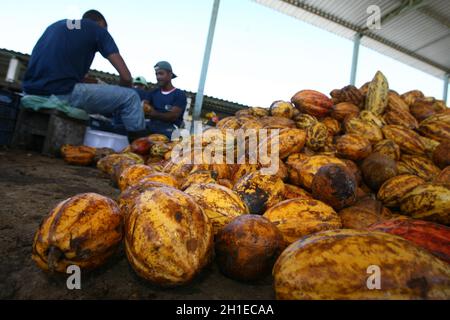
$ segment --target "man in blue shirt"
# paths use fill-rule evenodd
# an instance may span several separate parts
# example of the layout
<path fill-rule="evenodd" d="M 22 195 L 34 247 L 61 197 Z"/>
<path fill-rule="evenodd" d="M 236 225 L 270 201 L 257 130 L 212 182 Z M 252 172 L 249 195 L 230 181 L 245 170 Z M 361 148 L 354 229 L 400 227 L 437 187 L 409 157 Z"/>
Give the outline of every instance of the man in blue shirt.
<path fill-rule="evenodd" d="M 130 88 L 132 83 L 132 77 L 113 39 L 107 30 L 107 22 L 101 13 L 95 10 L 90 10 L 83 15 L 82 19 L 77 21 L 63 20 L 58 21 L 49 26 L 38 41 L 33 50 L 23 82 L 23 89 L 26 94 L 46 96 L 56 95 L 61 100 L 68 102 L 72 107 L 84 109 L 88 114 L 102 114 L 107 116 L 113 114 L 119 114 L 128 132 L 131 140 L 145 134 L 145 125 L 144 114 L 138 94 Z M 96 52 L 100 52 L 103 57 L 109 60 L 120 75 L 120 86 L 81 83 L 90 68 Z"/>
<path fill-rule="evenodd" d="M 148 110 L 146 114 L 151 120 L 149 127 L 150 132 L 163 134 L 170 138 L 172 133 L 175 129 L 180 128 L 183 123 L 183 116 L 187 103 L 187 99 L 185 93 L 181 90 L 174 87 L 171 80 L 177 77 L 173 72 L 171 65 L 166 61 L 159 61 L 154 67 L 157 80 L 158 88 L 150 92 L 144 102 L 144 108 Z"/>

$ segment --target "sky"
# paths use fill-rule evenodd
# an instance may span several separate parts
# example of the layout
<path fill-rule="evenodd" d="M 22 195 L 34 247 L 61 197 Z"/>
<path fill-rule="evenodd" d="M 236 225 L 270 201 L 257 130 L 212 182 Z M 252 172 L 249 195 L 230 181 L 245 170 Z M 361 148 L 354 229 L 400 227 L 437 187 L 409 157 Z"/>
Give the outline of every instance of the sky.
<path fill-rule="evenodd" d="M 332 90 L 349 84 L 353 44 L 351 41 L 261 5 L 249 0 L 221 0 L 204 94 L 251 106 L 269 107 L 274 100 L 289 100 L 298 90 L 313 89 L 328 94 Z M 152 65 L 161 60 L 169 61 L 178 77 L 173 83 L 177 88 L 197 92 L 213 0 L 118 1 L 112 0 L 75 0 L 41 1 L 23 0 L 19 4 L 13 1 L 3 2 L 0 14 L 0 47 L 29 54 L 40 36 L 48 25 L 58 20 L 67 18 L 76 19 L 89 9 L 96 9 L 103 13 L 108 23 L 108 29 L 116 42 L 133 76 L 144 76 L 149 82 L 156 82 Z M 357 87 L 371 80 L 377 70 L 381 70 L 387 78 L 391 89 L 401 93 L 414 89 L 421 89 L 426 95 L 442 99 L 444 81 L 365 47 L 361 45 L 356 83 Z M 98 52 L 91 68 L 107 72 L 118 73 Z"/>

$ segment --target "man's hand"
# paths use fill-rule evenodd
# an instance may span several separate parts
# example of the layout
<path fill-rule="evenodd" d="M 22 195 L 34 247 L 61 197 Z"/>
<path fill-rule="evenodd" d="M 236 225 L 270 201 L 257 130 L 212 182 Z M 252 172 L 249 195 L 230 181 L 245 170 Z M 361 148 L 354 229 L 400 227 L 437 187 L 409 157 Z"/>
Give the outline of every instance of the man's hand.
<path fill-rule="evenodd" d="M 110 62 L 118 72 L 120 77 L 120 81 L 118 85 L 126 87 L 131 87 L 132 85 L 132 79 L 131 74 L 123 59 L 119 53 L 115 53 L 108 56 L 108 59 Z"/>
<path fill-rule="evenodd" d="M 150 117 L 151 117 L 155 110 L 154 109 L 147 100 L 143 100 L 143 108 L 144 114 Z"/>

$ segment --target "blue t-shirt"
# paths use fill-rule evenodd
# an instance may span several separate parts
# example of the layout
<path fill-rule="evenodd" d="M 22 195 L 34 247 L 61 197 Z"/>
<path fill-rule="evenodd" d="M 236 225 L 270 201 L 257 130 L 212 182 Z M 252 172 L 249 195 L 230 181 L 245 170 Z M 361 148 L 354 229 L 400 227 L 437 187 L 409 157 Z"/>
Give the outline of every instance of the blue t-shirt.
<path fill-rule="evenodd" d="M 176 89 L 168 94 L 163 94 L 160 88 L 159 88 L 152 91 L 147 94 L 146 98 L 154 108 L 156 111 L 164 113 L 170 111 L 172 107 L 176 106 L 182 109 L 182 112 L 176 121 L 172 123 L 166 122 L 159 120 L 153 119 L 151 120 L 152 126 L 160 126 L 166 128 L 173 128 L 173 124 L 179 127 L 183 124 L 183 115 L 187 104 L 187 100 L 186 95 L 181 89 Z"/>
<path fill-rule="evenodd" d="M 107 30 L 101 27 L 93 21 L 88 19 L 81 19 L 80 28 L 69 28 L 67 24 L 67 20 L 61 20 L 49 26 L 38 41 L 33 50 L 23 82 L 23 90 L 28 94 L 42 95 L 61 94 L 67 94 L 71 92 L 76 84 L 82 81 L 89 70 L 94 58 L 96 52 L 100 52 L 105 58 L 114 53 L 118 53 L 119 51 L 113 39 Z"/>

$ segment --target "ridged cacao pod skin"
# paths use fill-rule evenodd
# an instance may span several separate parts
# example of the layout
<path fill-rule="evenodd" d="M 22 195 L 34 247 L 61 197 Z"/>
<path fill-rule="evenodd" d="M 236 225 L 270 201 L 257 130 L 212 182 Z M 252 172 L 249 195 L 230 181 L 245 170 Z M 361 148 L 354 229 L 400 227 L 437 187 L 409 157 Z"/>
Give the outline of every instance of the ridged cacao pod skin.
<path fill-rule="evenodd" d="M 346 103 L 351 103 L 359 107 L 363 105 L 364 101 L 364 97 L 360 90 L 354 86 L 353 85 L 349 85 L 347 86 L 346 86 L 341 89 L 337 89 L 333 90 L 330 94 L 334 103 L 334 104 L 343 103 L 348 102 Z"/>
<path fill-rule="evenodd" d="M 445 168 L 444 168 L 438 176 L 434 179 L 434 183 L 439 184 L 445 184 L 450 185 L 450 166 L 449 166 Z"/>
<path fill-rule="evenodd" d="M 317 118 L 311 115 L 307 114 L 300 114 L 299 116 L 295 118 L 295 121 L 297 128 L 305 130 L 319 122 L 318 121 Z"/>
<path fill-rule="evenodd" d="M 366 96 L 366 100 L 365 109 L 372 112 L 376 115 L 382 115 L 388 103 L 388 97 L 389 89 L 387 80 L 383 74 L 378 70 L 373 79 L 369 85 L 368 91 Z"/>
<path fill-rule="evenodd" d="M 380 141 L 373 146 L 373 152 L 382 154 L 396 161 L 400 160 L 401 153 L 400 148 L 394 141 L 387 139 L 385 139 Z"/>
<path fill-rule="evenodd" d="M 122 191 L 124 190 L 128 187 L 136 183 L 144 177 L 153 173 L 153 169 L 150 167 L 146 165 L 141 164 L 137 164 L 128 167 L 123 170 L 119 177 L 118 182 L 119 189 Z"/>
<path fill-rule="evenodd" d="M 365 197 L 360 199 L 356 204 L 350 207 L 342 209 L 339 213 L 342 223 L 343 228 L 353 229 L 357 229 L 362 230 L 375 223 L 387 220 L 392 218 L 392 214 L 390 210 L 383 206 L 381 202 L 373 199 L 369 197 Z"/>
<path fill-rule="evenodd" d="M 409 172 L 425 180 L 430 181 L 434 179 L 440 172 L 439 168 L 435 166 L 433 162 L 427 158 L 421 156 L 407 155 L 402 155 L 401 161 Z"/>
<path fill-rule="evenodd" d="M 169 142 L 169 138 L 166 136 L 162 134 L 150 134 L 147 138 L 151 143 L 164 142 L 166 143 Z"/>
<path fill-rule="evenodd" d="M 230 180 L 226 179 L 218 179 L 217 183 L 227 188 L 232 189 L 233 187 L 233 185 Z"/>
<path fill-rule="evenodd" d="M 347 102 L 342 102 L 337 104 L 333 107 L 333 108 L 331 112 L 331 117 L 341 122 L 344 121 L 345 118 L 350 115 L 353 116 L 358 116 L 360 111 L 359 107 L 357 105 Z"/>
<path fill-rule="evenodd" d="M 305 299 L 329 300 L 358 299 L 448 299 L 450 292 L 450 269 L 448 264 L 419 247 L 400 237 L 383 232 L 350 230 L 332 230 L 322 232 L 303 238 L 291 245 L 281 254 L 273 269 L 274 283 L 276 298 L 284 300 Z M 381 288 L 376 290 L 368 290 L 368 267 L 374 265 L 381 269 Z"/>
<path fill-rule="evenodd" d="M 433 103 L 422 98 L 417 98 L 410 106 L 410 111 L 413 116 L 420 122 L 433 115 L 437 113 L 433 107 Z"/>
<path fill-rule="evenodd" d="M 34 238 L 32 258 L 40 268 L 45 271 L 66 273 L 67 267 L 75 264 L 84 270 L 94 269 L 102 265 L 116 250 L 123 236 L 123 219 L 118 206 L 113 200 L 95 193 L 87 193 L 77 195 L 59 203 L 41 223 Z"/>
<path fill-rule="evenodd" d="M 126 222 L 125 233 L 125 249 L 129 262 L 138 275 L 154 284 L 161 286 L 176 286 L 185 284 L 192 280 L 201 270 L 204 266 L 210 262 L 213 246 L 213 232 L 211 224 L 207 217 L 191 197 L 179 190 L 169 187 L 164 187 L 145 191 L 135 199 L 135 203 Z"/>
<path fill-rule="evenodd" d="M 384 113 L 384 118 L 387 124 L 396 125 L 401 125 L 407 128 L 412 129 L 417 129 L 419 124 L 418 123 L 416 119 L 411 115 L 409 111 L 400 109 L 389 109 Z"/>
<path fill-rule="evenodd" d="M 169 156 L 172 148 L 168 143 L 161 142 L 157 142 L 152 145 L 150 149 L 150 156 L 155 157 L 162 157 L 166 154 L 169 153 Z"/>
<path fill-rule="evenodd" d="M 154 172 L 150 174 L 145 176 L 139 180 L 138 180 L 136 184 L 141 184 L 147 182 L 158 182 L 174 188 L 179 188 L 179 183 L 175 177 L 169 174 L 161 172 Z"/>
<path fill-rule="evenodd" d="M 421 220 L 404 218 L 397 218 L 395 219 L 389 220 L 382 223 L 376 224 L 369 227 L 369 231 L 381 231 L 399 236 L 425 249 L 440 259 L 450 264 L 450 228 L 443 225 Z"/>
<path fill-rule="evenodd" d="M 209 164 L 200 164 L 194 165 L 194 166 L 189 174 L 190 175 L 191 175 L 197 171 L 206 171 L 211 172 L 213 176 L 216 176 L 215 180 L 216 179 L 230 179 L 232 174 L 230 165 L 225 163 L 213 163 Z"/>
<path fill-rule="evenodd" d="M 174 159 L 167 162 L 163 169 L 163 172 L 168 173 L 174 176 L 178 179 L 182 180 L 186 178 L 189 174 L 193 168 L 194 166 L 192 159 L 187 156 L 177 160 Z M 194 150 L 193 154 L 196 151 Z"/>
<path fill-rule="evenodd" d="M 63 158 L 66 163 L 74 165 L 84 166 L 88 166 L 92 164 L 96 155 L 96 149 L 91 147 L 85 146 L 81 146 L 63 145 L 60 151 Z"/>
<path fill-rule="evenodd" d="M 233 186 L 233 191 L 237 193 L 241 199 L 247 206 L 250 214 L 257 214 L 261 215 L 269 208 L 281 201 L 282 201 L 284 193 L 284 183 L 280 178 L 274 175 L 264 175 L 259 170 L 245 175 Z"/>
<path fill-rule="evenodd" d="M 412 91 L 405 92 L 405 93 L 401 95 L 401 97 L 405 102 L 408 106 L 411 106 L 417 98 L 424 98 L 424 94 L 421 91 L 417 90 L 410 90 Z"/>
<path fill-rule="evenodd" d="M 366 110 L 362 110 L 359 116 L 359 119 L 372 124 L 378 127 L 378 128 L 382 128 L 386 123 L 383 117 L 376 115 L 370 111 Z"/>
<path fill-rule="evenodd" d="M 263 125 L 259 119 L 247 118 L 240 118 L 240 128 L 244 130 L 252 129 L 257 130 L 263 128 Z M 289 119 L 283 118 L 284 119 L 288 120 Z"/>
<path fill-rule="evenodd" d="M 450 141 L 450 113 L 441 113 L 434 115 L 427 118 L 420 123 L 418 131 L 426 137 L 439 141 L 439 142 Z"/>
<path fill-rule="evenodd" d="M 385 138 L 394 141 L 400 148 L 404 152 L 410 154 L 417 154 L 421 155 L 425 154 L 425 147 L 420 139 L 420 136 L 415 132 L 402 126 L 394 125 L 385 125 L 382 129 Z"/>
<path fill-rule="evenodd" d="M 423 184 L 418 186 L 406 194 L 401 200 L 400 208 L 402 213 L 406 214 L 412 217 L 412 218 L 425 220 L 447 225 L 450 225 L 450 185 L 427 184 Z"/>
<path fill-rule="evenodd" d="M 313 180 L 314 176 L 321 167 L 327 164 L 331 163 L 343 165 L 345 166 L 345 162 L 337 158 L 328 156 L 320 155 L 316 155 L 318 156 L 313 156 L 309 157 L 299 164 L 294 166 L 294 170 L 298 172 L 301 185 L 307 189 L 307 190 L 311 190 Z"/>
<path fill-rule="evenodd" d="M 252 115 L 258 117 L 262 117 L 269 116 L 269 110 L 265 108 L 261 107 L 251 107 L 250 110 Z"/>
<path fill-rule="evenodd" d="M 329 135 L 328 127 L 324 124 L 320 122 L 318 122 L 312 126 L 307 129 L 306 137 L 306 144 L 310 149 L 314 150 L 318 150 L 326 145 Z"/>
<path fill-rule="evenodd" d="M 439 144 L 434 150 L 432 155 L 433 161 L 439 168 L 443 169 L 448 166 L 450 165 L 450 141 L 446 141 Z"/>
<path fill-rule="evenodd" d="M 309 234 L 321 231 L 341 228 L 341 222 L 339 217 L 335 211 L 331 207 L 320 201 L 312 199 L 311 200 L 303 199 L 293 199 L 283 201 L 269 209 L 263 215 L 278 227 L 281 232 L 286 243 L 290 244 L 302 237 Z"/>
<path fill-rule="evenodd" d="M 317 91 L 313 90 L 302 90 L 297 93 L 292 97 L 291 101 L 300 111 L 319 118 L 325 117 L 330 111 L 333 105 L 332 100 L 325 95 Z"/>
<path fill-rule="evenodd" d="M 370 82 L 367 82 L 363 84 L 359 89 L 359 90 L 364 97 L 364 99 L 365 99 L 368 92 L 368 87 L 369 89 Z"/>
<path fill-rule="evenodd" d="M 264 117 L 259 119 L 259 122 L 264 129 L 278 129 L 293 128 L 297 127 L 294 121 L 290 119 L 283 117 L 277 117 L 273 116 L 271 117 L 267 116 L 269 117 Z"/>
<path fill-rule="evenodd" d="M 238 117 L 252 115 L 252 113 L 250 108 L 244 108 L 246 109 L 242 109 L 236 112 L 234 116 L 240 118 Z M 227 118 L 229 118 L 228 116 Z M 226 119 L 225 117 L 224 119 Z"/>
<path fill-rule="evenodd" d="M 383 135 L 381 130 L 378 126 L 373 123 L 362 120 L 358 118 L 353 118 L 345 122 L 345 127 L 346 133 L 359 135 L 365 138 L 371 142 L 371 143 L 375 143 L 383 139 Z"/>
<path fill-rule="evenodd" d="M 194 184 L 185 190 L 185 193 L 191 196 L 202 209 L 211 222 L 213 227 L 214 234 L 216 234 L 228 223 L 235 218 L 244 214 L 248 214 L 248 209 L 238 195 L 231 190 L 221 185 L 215 184 Z"/>
<path fill-rule="evenodd" d="M 237 183 L 241 178 L 250 173 L 258 171 L 258 170 L 260 166 L 257 164 L 251 164 L 246 161 L 245 163 L 241 164 L 236 164 L 232 165 L 232 173 L 231 177 L 232 177 L 231 181 L 233 185 Z"/>
<path fill-rule="evenodd" d="M 128 152 L 120 154 L 122 155 L 130 159 L 131 159 L 135 160 L 137 164 L 142 164 L 144 163 L 144 159 L 143 156 L 139 155 L 135 153 L 129 152 Z"/>
<path fill-rule="evenodd" d="M 397 176 L 398 172 L 395 161 L 381 154 L 373 153 L 364 160 L 361 166 L 361 170 L 363 175 L 364 181 L 372 190 L 377 191 L 385 181 L 391 178 Z"/>
<path fill-rule="evenodd" d="M 194 184 L 216 183 L 218 179 L 217 177 L 217 173 L 215 171 L 205 170 L 199 170 L 191 173 L 189 175 L 184 181 L 180 188 L 183 191 L 189 187 Z"/>
<path fill-rule="evenodd" d="M 425 147 L 426 154 L 431 158 L 434 151 L 439 145 L 440 144 L 439 141 L 434 140 L 423 136 L 420 136 L 420 139 L 423 144 Z"/>
<path fill-rule="evenodd" d="M 355 134 L 345 134 L 337 139 L 336 145 L 338 156 L 352 160 L 361 160 L 369 156 L 372 151 L 372 147 L 370 141 L 363 137 Z"/>
<path fill-rule="evenodd" d="M 389 179 L 390 180 L 385 181 L 378 191 L 377 198 L 378 200 L 382 201 L 384 205 L 388 207 L 395 208 L 400 206 L 400 201 L 408 192 L 412 190 L 419 185 L 426 183 L 423 179 L 415 175 L 407 174 L 402 174 Z"/>
<path fill-rule="evenodd" d="M 231 117 L 226 117 L 220 120 L 219 121 L 216 125 L 216 128 L 223 129 L 238 129 L 240 126 L 238 118 L 233 116 L 229 116 Z"/>
<path fill-rule="evenodd" d="M 290 199 L 300 198 L 303 199 L 313 199 L 312 195 L 310 193 L 303 189 L 295 185 L 287 184 L 285 182 L 285 187 L 284 198 L 285 200 Z"/>
<path fill-rule="evenodd" d="M 345 166 L 330 164 L 331 165 L 326 165 L 320 168 L 313 179 L 312 186 L 312 194 L 314 198 L 323 202 L 338 210 L 351 205 L 355 203 L 356 199 L 356 193 L 357 185 L 356 180 L 352 172 Z"/>
<path fill-rule="evenodd" d="M 306 140 L 306 134 L 304 130 L 293 128 L 288 128 L 280 130 L 279 135 L 279 158 L 283 159 L 294 153 L 298 153 L 302 149 L 305 144 Z M 266 150 L 270 150 L 270 143 L 266 141 L 268 149 Z"/>
<path fill-rule="evenodd" d="M 389 92 L 388 97 L 388 104 L 387 109 L 396 111 L 397 110 L 405 111 L 409 112 L 409 107 L 408 105 L 402 97 L 397 94 L 392 92 Z"/>
<path fill-rule="evenodd" d="M 329 136 L 332 136 L 330 137 L 337 135 L 341 130 L 341 126 L 339 122 L 335 119 L 330 117 L 327 117 L 322 120 L 322 123 L 328 128 Z"/>
<path fill-rule="evenodd" d="M 283 101 L 274 101 L 270 107 L 270 112 L 271 116 L 284 117 L 290 119 L 293 117 L 295 107 L 294 109 L 293 105 L 289 102 Z"/>
<path fill-rule="evenodd" d="M 351 160 L 346 159 L 342 159 L 346 166 L 348 170 L 352 173 L 355 178 L 357 185 L 360 185 L 362 182 L 362 175 L 361 171 L 355 162 Z"/>
<path fill-rule="evenodd" d="M 112 173 L 110 177 L 113 183 L 117 186 L 118 186 L 118 181 L 120 176 L 126 168 L 137 164 L 135 160 L 128 158 L 124 158 L 112 165 Z"/>
<path fill-rule="evenodd" d="M 95 151 L 94 164 L 97 164 L 99 160 L 105 157 L 116 153 L 113 149 L 109 148 L 95 148 Z"/>
<path fill-rule="evenodd" d="M 97 168 L 104 173 L 110 176 L 113 174 L 113 167 L 114 165 L 122 160 L 131 158 L 126 154 L 114 154 L 104 157 L 97 162 Z M 135 160 L 135 163 L 143 163 L 143 162 L 142 158 L 140 162 Z"/>
<path fill-rule="evenodd" d="M 159 182 L 149 181 L 141 181 L 136 184 L 129 187 L 122 192 L 121 193 L 117 201 L 123 217 L 125 222 L 129 215 L 131 209 L 135 202 L 135 200 L 139 195 L 148 190 L 164 187 L 171 187 Z"/>
<path fill-rule="evenodd" d="M 234 219 L 222 229 L 216 238 L 215 245 L 216 260 L 222 273 L 233 279 L 243 281 L 252 281 L 257 280 L 269 275 L 277 258 L 285 247 L 282 235 L 275 225 L 271 223 L 268 219 L 258 215 L 244 215 Z"/>
<path fill-rule="evenodd" d="M 130 145 L 130 148 L 131 152 L 142 155 L 148 155 L 152 146 L 153 143 L 146 137 L 145 137 L 134 140 Z"/>

